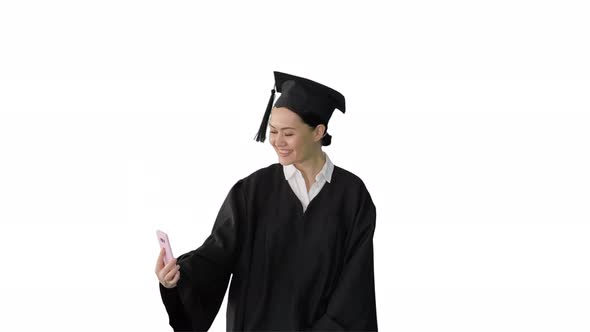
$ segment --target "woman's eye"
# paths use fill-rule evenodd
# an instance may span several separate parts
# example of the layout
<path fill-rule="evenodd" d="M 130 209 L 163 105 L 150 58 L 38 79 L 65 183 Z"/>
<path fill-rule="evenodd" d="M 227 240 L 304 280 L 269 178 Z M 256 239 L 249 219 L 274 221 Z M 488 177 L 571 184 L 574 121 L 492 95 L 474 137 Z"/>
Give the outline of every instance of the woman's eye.
<path fill-rule="evenodd" d="M 270 131 L 271 134 L 277 134 L 277 132 L 275 131 Z M 285 134 L 285 136 L 293 136 L 293 134 Z"/>

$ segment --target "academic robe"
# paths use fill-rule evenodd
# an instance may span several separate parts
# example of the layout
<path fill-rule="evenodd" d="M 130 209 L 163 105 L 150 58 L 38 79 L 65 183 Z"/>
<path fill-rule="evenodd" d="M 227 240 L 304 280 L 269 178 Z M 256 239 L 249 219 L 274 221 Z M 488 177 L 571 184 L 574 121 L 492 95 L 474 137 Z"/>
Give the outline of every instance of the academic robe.
<path fill-rule="evenodd" d="M 376 210 L 369 193 L 361 179 L 345 169 L 335 166 L 331 182 L 325 184 L 304 213 L 301 203 L 284 177 L 282 165 L 276 163 L 253 173 L 234 184 L 220 208 L 211 233 L 200 247 L 178 257 L 181 277 L 175 288 L 167 289 L 160 284 L 160 292 L 173 331 L 205 331 L 209 329 L 222 303 L 229 281 L 232 275 L 228 298 L 226 327 L 228 331 L 377 331 L 372 238 L 375 230 Z"/>

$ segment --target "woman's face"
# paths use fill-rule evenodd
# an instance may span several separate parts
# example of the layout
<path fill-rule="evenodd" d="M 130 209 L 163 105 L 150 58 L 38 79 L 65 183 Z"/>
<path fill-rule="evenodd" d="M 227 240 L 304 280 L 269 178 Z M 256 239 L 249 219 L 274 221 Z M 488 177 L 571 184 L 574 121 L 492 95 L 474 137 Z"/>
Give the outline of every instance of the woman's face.
<path fill-rule="evenodd" d="M 317 126 L 315 130 L 309 126 L 294 112 L 284 107 L 272 109 L 269 121 L 270 133 L 270 142 L 279 157 L 280 164 L 287 165 L 294 163 L 299 163 L 310 158 L 315 151 L 314 149 L 317 142 L 321 140 L 323 134 L 322 125 Z"/>

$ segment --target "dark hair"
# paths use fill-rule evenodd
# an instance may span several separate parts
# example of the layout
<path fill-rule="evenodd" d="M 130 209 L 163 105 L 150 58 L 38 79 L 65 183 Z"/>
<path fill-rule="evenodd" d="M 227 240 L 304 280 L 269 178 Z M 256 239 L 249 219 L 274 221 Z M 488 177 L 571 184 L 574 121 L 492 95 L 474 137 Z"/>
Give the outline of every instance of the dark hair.
<path fill-rule="evenodd" d="M 322 146 L 327 146 L 331 144 L 332 135 L 331 137 L 331 135 L 327 133 L 328 127 L 327 123 L 324 123 L 318 116 L 313 113 L 305 113 L 304 115 L 300 115 L 304 123 L 315 129 L 319 124 L 323 124 L 326 128 L 324 137 L 322 137 L 321 142 Z"/>
<path fill-rule="evenodd" d="M 331 144 L 331 140 L 332 136 L 331 135 L 327 133 L 327 129 L 325 135 L 322 139 L 322 146 L 329 146 Z"/>

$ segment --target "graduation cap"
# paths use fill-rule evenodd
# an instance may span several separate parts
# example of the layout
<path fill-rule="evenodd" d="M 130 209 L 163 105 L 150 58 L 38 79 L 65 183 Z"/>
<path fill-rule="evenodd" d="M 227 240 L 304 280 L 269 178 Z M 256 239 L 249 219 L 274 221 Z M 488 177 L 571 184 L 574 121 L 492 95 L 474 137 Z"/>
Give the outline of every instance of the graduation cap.
<path fill-rule="evenodd" d="M 285 107 L 296 113 L 309 125 L 314 127 L 319 124 L 323 124 L 327 126 L 329 120 L 335 108 L 345 114 L 345 99 L 343 95 L 334 89 L 308 79 L 280 72 L 274 71 L 275 85 L 271 91 L 271 95 L 258 132 L 255 138 L 256 141 L 264 142 L 266 134 L 267 126 L 274 100 L 275 91 L 281 93 L 275 104 L 275 107 Z M 325 145 L 329 145 L 331 136 L 326 133 L 328 139 Z"/>

